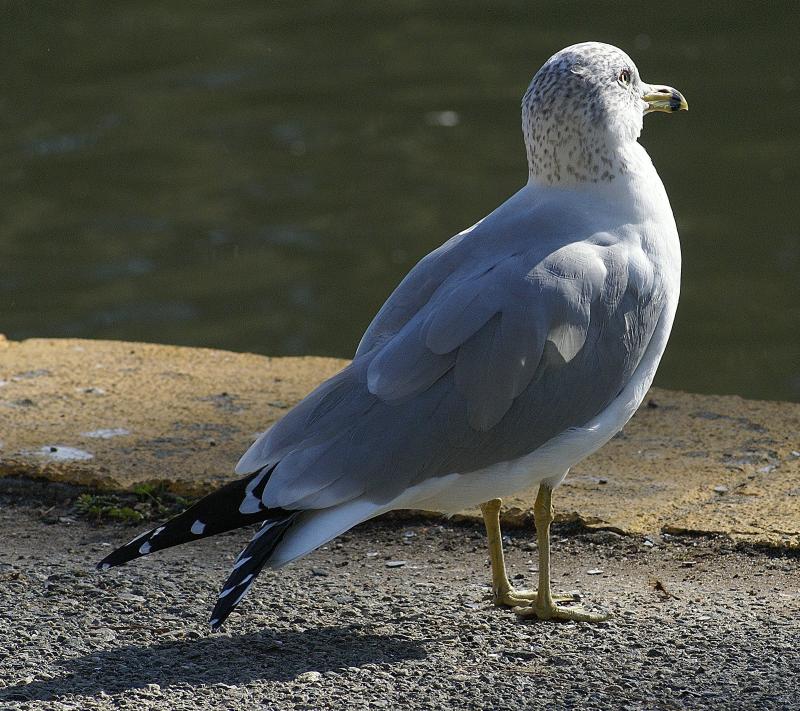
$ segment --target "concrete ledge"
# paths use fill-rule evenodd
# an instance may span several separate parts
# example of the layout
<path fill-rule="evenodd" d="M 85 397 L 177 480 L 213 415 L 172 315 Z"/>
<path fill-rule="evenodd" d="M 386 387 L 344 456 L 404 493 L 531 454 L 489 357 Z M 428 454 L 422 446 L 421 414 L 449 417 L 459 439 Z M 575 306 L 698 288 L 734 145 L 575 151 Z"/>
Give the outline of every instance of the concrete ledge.
<path fill-rule="evenodd" d="M 0 476 L 20 475 L 110 490 L 129 489 L 141 483 L 163 484 L 176 493 L 198 495 L 232 477 L 233 465 L 252 440 L 323 379 L 340 369 L 346 361 L 326 358 L 275 358 L 213 350 L 103 341 L 34 339 L 17 343 L 0 339 Z M 667 533 L 722 534 L 758 545 L 800 548 L 800 404 L 750 401 L 735 397 L 705 396 L 655 389 L 626 429 L 598 453 L 575 468 L 555 498 L 559 519 L 640 535 Z M 507 500 L 506 523 L 520 525 L 528 521 L 535 491 Z"/>

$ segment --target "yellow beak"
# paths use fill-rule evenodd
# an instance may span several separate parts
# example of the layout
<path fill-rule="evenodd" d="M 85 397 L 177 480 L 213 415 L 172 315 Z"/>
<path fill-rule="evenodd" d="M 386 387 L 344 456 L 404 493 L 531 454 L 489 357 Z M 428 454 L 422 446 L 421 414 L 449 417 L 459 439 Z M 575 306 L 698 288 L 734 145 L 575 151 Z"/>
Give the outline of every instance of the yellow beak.
<path fill-rule="evenodd" d="M 659 85 L 650 85 L 649 90 L 642 98 L 647 105 L 644 111 L 645 115 L 652 112 L 665 112 L 669 113 L 681 110 L 688 111 L 688 103 L 683 95 L 678 91 L 672 87 Z"/>

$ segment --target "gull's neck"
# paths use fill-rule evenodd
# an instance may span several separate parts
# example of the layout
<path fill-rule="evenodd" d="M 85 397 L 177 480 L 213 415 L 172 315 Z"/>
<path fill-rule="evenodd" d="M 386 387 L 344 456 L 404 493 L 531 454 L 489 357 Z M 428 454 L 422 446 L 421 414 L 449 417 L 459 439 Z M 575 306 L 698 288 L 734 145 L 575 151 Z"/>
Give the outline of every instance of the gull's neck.
<path fill-rule="evenodd" d="M 644 178 L 657 177 L 650 157 L 642 146 L 634 140 L 622 142 L 609 140 L 606 136 L 596 135 L 592 137 L 570 136 L 560 140 L 537 142 L 525 141 L 528 158 L 528 183 L 558 187 L 603 186 L 614 187 Z"/>
<path fill-rule="evenodd" d="M 544 173 L 538 169 L 539 161 L 529 161 L 529 177 L 525 192 L 529 195 L 543 196 L 556 194 L 569 195 L 571 199 L 598 201 L 615 205 L 620 215 L 626 215 L 625 219 L 633 221 L 656 220 L 674 224 L 671 208 L 662 182 L 646 150 L 635 140 L 616 146 L 612 153 L 591 153 L 609 172 L 609 177 L 593 179 L 589 168 L 579 162 L 568 163 L 573 169 L 562 169 L 559 174 L 549 169 Z M 609 165 L 599 155 L 608 159 Z M 543 165 L 548 162 L 543 158 Z"/>
<path fill-rule="evenodd" d="M 642 127 L 641 118 L 616 124 L 613 130 L 595 112 L 578 110 L 568 104 L 549 103 L 529 91 L 523 99 L 522 126 L 526 149 L 529 173 L 529 181 L 540 185 L 569 187 L 579 184 L 597 185 L 612 184 L 626 177 L 653 170 L 649 157 L 637 141 Z"/>
<path fill-rule="evenodd" d="M 609 185 L 647 176 L 654 171 L 651 160 L 643 147 L 634 140 L 619 142 L 599 132 L 589 136 L 574 134 L 565 129 L 553 129 L 550 140 L 533 142 L 526 133 L 526 147 L 528 163 L 529 182 L 539 185 L 569 187 L 580 185 Z"/>

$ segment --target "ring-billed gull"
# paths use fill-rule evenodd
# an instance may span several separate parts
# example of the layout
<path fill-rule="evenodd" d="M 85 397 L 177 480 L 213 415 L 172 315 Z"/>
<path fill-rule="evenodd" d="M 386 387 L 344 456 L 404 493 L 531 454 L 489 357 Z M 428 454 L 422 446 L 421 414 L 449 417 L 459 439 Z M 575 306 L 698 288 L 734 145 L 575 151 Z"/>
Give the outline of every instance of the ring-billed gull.
<path fill-rule="evenodd" d="M 495 603 L 514 606 L 521 614 L 546 619 L 600 620 L 603 616 L 557 603 L 550 586 L 549 529 L 552 518 L 551 491 L 564 479 L 570 467 L 606 443 L 632 416 L 650 386 L 670 333 L 679 295 L 680 249 L 674 218 L 662 183 L 639 139 L 645 113 L 688 109 L 684 96 L 672 88 L 643 83 L 633 62 L 621 49 L 590 41 L 569 47 L 552 56 L 534 77 L 522 101 L 522 122 L 529 169 L 528 183 L 499 208 L 422 259 L 387 300 L 363 336 L 352 363 L 316 389 L 255 441 L 237 464 L 236 473 L 246 475 L 207 496 L 185 512 L 119 548 L 98 565 L 103 569 L 158 550 L 257 522 L 262 524 L 236 561 L 212 613 L 211 628 L 217 628 L 241 600 L 263 567 L 277 568 L 309 552 L 362 521 L 399 507 L 454 512 L 480 503 L 488 533 Z M 538 592 L 514 591 L 505 572 L 499 523 L 500 498 L 539 483 L 534 510 L 540 560 Z"/>

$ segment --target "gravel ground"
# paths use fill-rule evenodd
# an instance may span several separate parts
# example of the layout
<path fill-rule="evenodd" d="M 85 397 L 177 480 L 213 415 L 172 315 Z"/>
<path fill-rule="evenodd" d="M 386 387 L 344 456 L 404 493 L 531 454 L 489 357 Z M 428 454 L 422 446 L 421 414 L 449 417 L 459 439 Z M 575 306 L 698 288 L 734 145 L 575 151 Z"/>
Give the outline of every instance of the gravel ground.
<path fill-rule="evenodd" d="M 608 607 L 615 616 L 603 624 L 523 622 L 488 601 L 488 563 L 483 532 L 478 526 L 388 521 L 367 524 L 280 572 L 266 571 L 221 633 L 210 635 L 206 623 L 212 602 L 232 560 L 248 536 L 242 531 L 167 551 L 101 575 L 91 565 L 138 530 L 123 526 L 91 525 L 71 517 L 69 508 L 17 503 L 19 497 L 5 497 L 0 514 L 5 541 L 0 557 L 0 709 L 575 709 L 800 709 L 800 558 L 735 548 L 723 540 L 666 537 L 651 541 L 555 528 L 553 546 L 556 586 L 580 592 L 589 608 Z M 509 568 L 518 586 L 535 583 L 536 554 L 529 534 L 515 533 L 508 541 Z"/>

